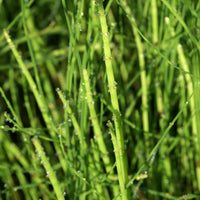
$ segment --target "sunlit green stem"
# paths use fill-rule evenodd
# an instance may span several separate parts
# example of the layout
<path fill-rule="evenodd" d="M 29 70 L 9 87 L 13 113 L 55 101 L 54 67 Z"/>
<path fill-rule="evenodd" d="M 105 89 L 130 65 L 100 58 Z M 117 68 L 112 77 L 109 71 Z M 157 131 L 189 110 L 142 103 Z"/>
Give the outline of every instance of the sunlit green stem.
<path fill-rule="evenodd" d="M 32 140 L 35 147 L 37 151 L 38 156 L 41 158 L 42 162 L 43 165 L 49 178 L 51 183 L 53 187 L 58 200 L 64 200 L 64 197 L 59 184 L 53 169 L 51 166 L 51 165 L 42 147 L 38 139 L 37 138 L 33 138 Z"/>
<path fill-rule="evenodd" d="M 118 100 L 116 83 L 114 78 L 114 74 L 112 64 L 112 58 L 109 39 L 109 34 L 108 29 L 105 12 L 104 9 L 103 4 L 104 3 L 100 0 L 97 1 L 98 13 L 99 17 L 101 26 L 103 43 L 104 47 L 104 57 L 106 69 L 106 72 L 109 86 L 109 90 L 111 99 L 111 103 L 113 108 L 114 113 L 113 113 L 115 128 L 115 132 L 118 146 L 119 150 L 120 160 L 119 164 L 117 168 L 118 172 L 118 174 L 122 174 L 122 176 L 119 180 L 122 197 L 123 200 L 129 199 L 128 198 L 128 191 L 125 186 L 126 183 L 128 178 L 127 166 L 127 162 L 125 154 L 124 139 L 122 128 L 120 113 L 119 105 Z"/>

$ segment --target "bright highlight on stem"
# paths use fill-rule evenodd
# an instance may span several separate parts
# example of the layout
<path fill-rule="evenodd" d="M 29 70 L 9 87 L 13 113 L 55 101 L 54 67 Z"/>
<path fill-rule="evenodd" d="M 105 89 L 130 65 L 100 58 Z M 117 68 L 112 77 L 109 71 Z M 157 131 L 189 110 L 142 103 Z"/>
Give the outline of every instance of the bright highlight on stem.
<path fill-rule="evenodd" d="M 121 123 L 119 106 L 117 93 L 116 84 L 114 77 L 113 69 L 112 64 L 112 59 L 110 46 L 109 39 L 109 35 L 104 8 L 103 6 L 103 2 L 100 0 L 97 1 L 98 13 L 99 17 L 101 26 L 103 43 L 104 47 L 104 55 L 105 59 L 106 71 L 109 87 L 110 96 L 111 98 L 111 102 L 114 112 L 113 114 L 115 127 L 116 141 L 118 147 L 119 155 L 119 156 L 115 157 L 121 159 L 117 163 L 117 167 L 119 179 L 120 187 L 122 198 L 123 200 L 128 199 L 128 192 L 126 188 L 125 187 L 128 177 L 127 170 L 127 162 L 125 154 L 124 140 Z"/>
<path fill-rule="evenodd" d="M 43 165 L 46 171 L 47 175 L 48 176 L 53 187 L 56 194 L 58 200 L 64 200 L 64 197 L 59 184 L 55 174 L 52 168 L 50 163 L 47 158 L 43 149 L 38 139 L 37 138 L 33 138 L 32 141 L 37 151 L 38 155 L 41 159 Z"/>

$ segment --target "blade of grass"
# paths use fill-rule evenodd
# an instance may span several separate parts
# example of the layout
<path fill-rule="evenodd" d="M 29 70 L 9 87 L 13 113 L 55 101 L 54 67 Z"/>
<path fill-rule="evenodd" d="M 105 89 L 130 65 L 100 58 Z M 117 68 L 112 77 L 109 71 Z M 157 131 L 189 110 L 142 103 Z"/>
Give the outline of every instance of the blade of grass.
<path fill-rule="evenodd" d="M 58 181 L 53 169 L 51 166 L 50 162 L 48 160 L 43 148 L 40 143 L 38 139 L 36 137 L 32 139 L 32 141 L 34 145 L 38 155 L 41 159 L 42 161 L 42 163 L 50 180 L 53 187 L 58 200 L 63 200 L 65 199 L 61 190 L 61 188 Z"/>
<path fill-rule="evenodd" d="M 191 39 L 194 44 L 195 44 L 199 51 L 200 51 L 200 45 L 198 41 L 191 32 L 189 28 L 182 18 L 175 9 L 171 6 L 169 2 L 165 0 L 161 0 L 165 5 L 178 20 L 185 30 Z"/>
<path fill-rule="evenodd" d="M 118 170 L 118 174 L 122 174 L 123 175 L 119 177 L 120 188 L 122 197 L 123 200 L 125 200 L 129 199 L 128 195 L 129 197 L 128 191 L 124 184 L 126 184 L 128 179 L 127 162 L 125 153 L 124 138 L 122 128 L 122 124 L 120 114 L 119 104 L 118 99 L 116 85 L 117 83 L 115 82 L 112 64 L 112 58 L 110 46 L 109 35 L 107 23 L 104 9 L 103 5 L 103 1 L 97 0 L 98 16 L 99 14 L 100 23 L 102 32 L 102 36 L 104 48 L 104 57 L 105 61 L 107 78 L 109 86 L 109 89 L 111 101 L 114 112 L 113 114 L 115 127 L 115 131 L 118 145 L 120 158 L 120 164 L 117 169 Z"/>
<path fill-rule="evenodd" d="M 165 138 L 169 132 L 170 130 L 174 125 L 174 124 L 181 115 L 186 107 L 188 106 L 188 102 L 190 101 L 192 96 L 190 96 L 190 97 L 183 107 L 182 108 L 176 115 L 173 119 L 169 124 L 165 131 L 162 135 L 158 142 L 157 143 L 153 148 L 148 157 L 147 158 L 146 163 L 143 163 L 142 165 L 137 172 L 133 177 L 134 178 L 131 178 L 126 186 L 126 187 L 130 187 L 133 183 L 133 180 L 134 182 L 136 178 L 142 171 L 147 164 L 149 165 L 149 161 L 150 162 L 152 158 L 155 158 L 155 156 L 160 147 L 165 139 Z M 148 166 L 149 167 L 150 167 L 152 163 Z"/>
<path fill-rule="evenodd" d="M 46 123 L 48 128 L 53 131 L 52 134 L 54 135 L 56 131 L 55 127 L 49 117 L 46 109 L 47 109 L 42 100 L 40 94 L 37 89 L 37 87 L 34 81 L 24 63 L 20 55 L 12 41 L 6 30 L 4 30 L 4 35 L 18 63 L 20 68 L 22 71 L 27 80 L 32 91 L 34 95 L 40 109 Z"/>
<path fill-rule="evenodd" d="M 94 134 L 94 138 L 97 143 L 98 144 L 101 155 L 102 160 L 103 160 L 106 171 L 109 175 L 109 173 L 113 174 L 113 170 L 110 158 L 108 153 L 107 148 L 104 141 L 102 132 L 100 128 L 98 118 L 95 110 L 94 103 L 95 103 L 93 99 L 90 87 L 89 78 L 86 69 L 83 69 L 84 85 L 85 83 L 86 96 L 87 102 L 89 109 L 90 113 L 90 117 L 93 125 L 95 136 Z M 118 194 L 117 188 L 113 186 L 112 188 L 113 188 L 114 195 Z"/>

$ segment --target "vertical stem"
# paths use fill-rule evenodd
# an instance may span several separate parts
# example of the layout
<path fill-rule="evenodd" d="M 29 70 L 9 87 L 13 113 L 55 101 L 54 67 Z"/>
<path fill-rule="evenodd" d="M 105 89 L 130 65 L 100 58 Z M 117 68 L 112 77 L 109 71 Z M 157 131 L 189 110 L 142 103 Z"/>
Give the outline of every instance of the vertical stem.
<path fill-rule="evenodd" d="M 84 81 L 86 92 L 86 97 L 90 113 L 90 117 L 92 121 L 92 123 L 94 128 L 95 138 L 99 146 L 100 151 L 102 154 L 102 158 L 106 167 L 106 171 L 109 172 L 112 168 L 112 167 L 109 156 L 107 154 L 108 152 L 105 144 L 103 138 L 102 132 L 100 128 L 94 105 L 94 101 L 92 95 L 90 87 L 88 74 L 86 69 L 83 70 Z"/>
<path fill-rule="evenodd" d="M 93 125 L 95 136 L 95 138 L 99 147 L 103 161 L 105 166 L 106 172 L 112 174 L 113 172 L 113 170 L 109 155 L 104 141 L 102 132 L 100 127 L 99 124 L 98 118 L 96 113 L 94 105 L 94 101 L 92 95 L 90 87 L 88 74 L 86 69 L 83 69 L 84 82 L 85 86 L 87 103 L 88 105 L 91 118 L 92 123 Z M 117 187 L 113 187 L 113 194 L 116 195 L 120 192 L 115 188 Z"/>
<path fill-rule="evenodd" d="M 195 135 L 197 139 L 195 139 L 196 155 L 195 154 L 196 168 L 197 178 L 198 190 L 200 190 L 200 122 L 200 103 L 199 99 L 200 95 L 200 77 L 199 60 L 199 55 L 197 54 L 195 54 L 192 61 L 193 61 L 193 72 L 195 76 L 194 77 L 194 83 L 193 81 L 194 89 L 194 106 L 195 116 L 194 120 L 196 120 L 196 130 Z"/>
<path fill-rule="evenodd" d="M 120 188 L 122 197 L 123 200 L 128 199 L 128 191 L 126 187 L 125 186 L 128 178 L 127 167 L 127 162 L 125 154 L 124 139 L 122 129 L 118 99 L 117 93 L 116 84 L 114 77 L 113 69 L 112 64 L 112 59 L 110 46 L 109 39 L 109 35 L 108 28 L 103 4 L 104 3 L 100 0 L 97 1 L 98 13 L 99 17 L 101 26 L 103 43 L 104 47 L 104 54 L 106 70 L 107 77 L 109 86 L 109 90 L 111 99 L 111 103 L 114 111 L 113 115 L 114 119 L 116 137 L 117 139 L 117 143 L 119 150 L 120 160 L 119 165 L 117 165 L 118 174 L 119 174 L 123 175 L 119 177 Z"/>
<path fill-rule="evenodd" d="M 126 2 L 127 1 L 123 1 L 121 4 L 123 7 L 125 11 L 131 19 L 131 20 L 135 25 L 132 24 L 132 28 L 136 43 L 138 54 L 139 64 L 141 73 L 141 77 L 142 95 L 142 111 L 143 129 L 145 133 L 148 133 L 149 131 L 149 125 L 148 106 L 148 94 L 147 77 L 145 67 L 145 62 L 144 58 L 143 45 L 139 35 L 138 30 L 136 26 L 135 18 L 132 15 L 131 11 Z M 150 145 L 149 138 L 147 137 L 145 137 L 146 149 L 146 154 L 147 156 L 150 151 L 150 148 L 149 150 Z"/>
<path fill-rule="evenodd" d="M 151 6 L 152 22 L 153 38 L 153 44 L 156 45 L 157 45 L 158 39 L 158 27 L 157 12 L 157 5 L 156 1 L 158 0 L 152 0 L 151 2 Z"/>
<path fill-rule="evenodd" d="M 187 98 L 190 98 L 191 95 L 190 106 L 190 112 L 193 114 L 195 111 L 195 95 L 193 96 L 194 91 L 194 87 L 192 84 L 192 79 L 190 75 L 186 74 L 184 78 L 185 78 L 186 82 L 187 92 Z M 177 52 L 179 57 L 179 61 L 181 66 L 184 71 L 189 73 L 190 71 L 189 67 L 186 60 L 182 45 L 179 43 L 177 46 Z M 198 131 L 197 127 L 198 127 L 197 119 L 197 115 L 194 115 L 192 122 L 192 131 L 195 138 L 197 137 Z M 195 158 L 195 162 L 198 163 L 199 161 L 199 155 L 198 157 L 199 147 L 198 143 L 195 139 L 194 147 L 197 153 L 196 152 Z M 196 170 L 197 178 L 197 183 L 199 190 L 200 188 L 200 169 L 197 164 Z M 174 36 L 175 34 L 174 28 L 171 25 L 169 18 L 166 18 L 166 24 L 170 27 L 171 31 L 171 35 Z M 193 159 L 193 154 L 189 152 L 188 152 L 190 159 L 194 160 Z M 196 71 L 195 75 L 197 75 L 198 72 Z M 195 69 L 195 63 L 194 65 L 194 69 Z M 198 67 L 196 67 L 197 71 L 198 69 Z M 195 183 L 194 184 L 195 186 Z"/>

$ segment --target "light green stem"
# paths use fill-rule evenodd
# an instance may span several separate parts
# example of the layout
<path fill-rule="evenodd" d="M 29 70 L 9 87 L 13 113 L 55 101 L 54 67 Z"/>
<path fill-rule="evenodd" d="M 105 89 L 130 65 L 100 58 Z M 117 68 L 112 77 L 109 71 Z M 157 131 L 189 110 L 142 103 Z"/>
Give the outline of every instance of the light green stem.
<path fill-rule="evenodd" d="M 102 158 L 104 162 L 106 169 L 107 172 L 110 172 L 112 169 L 112 167 L 110 159 L 108 155 L 108 152 L 104 141 L 103 138 L 102 132 L 100 128 L 98 120 L 94 106 L 94 102 L 91 91 L 89 83 L 89 79 L 88 76 L 87 71 L 85 68 L 83 71 L 84 81 L 86 92 L 86 97 L 89 109 L 90 115 L 91 120 L 93 125 L 94 131 L 95 132 L 94 139 L 96 140 L 99 147 L 100 151 L 102 155 Z"/>
<path fill-rule="evenodd" d="M 109 156 L 109 152 L 108 152 L 104 141 L 102 132 L 100 128 L 99 122 L 97 116 L 94 105 L 94 101 L 92 95 L 90 87 L 88 74 L 86 69 L 83 69 L 84 82 L 85 86 L 87 103 L 89 108 L 90 116 L 93 126 L 95 135 L 94 138 L 96 140 L 100 150 L 101 156 L 103 160 L 107 174 L 113 174 L 113 169 L 111 161 Z M 116 195 L 119 193 L 118 188 L 114 187 L 112 187 L 114 195 Z"/>
<path fill-rule="evenodd" d="M 138 53 L 139 65 L 141 73 L 141 77 L 142 95 L 142 110 L 143 128 L 144 132 L 148 133 L 149 131 L 149 125 L 148 106 L 148 94 L 147 77 L 145 67 L 145 62 L 144 58 L 143 45 L 140 36 L 138 32 L 138 29 L 136 24 L 135 19 L 132 15 L 131 11 L 126 2 L 127 1 L 123 1 L 122 4 L 123 7 L 126 12 L 131 19 L 132 23 L 133 21 L 135 25 L 132 24 L 132 27 L 133 33 L 135 37 L 136 45 Z M 150 151 L 150 146 L 149 137 L 145 136 L 146 150 L 146 154 L 147 156 Z"/>
<path fill-rule="evenodd" d="M 38 155 L 41 159 L 43 165 L 49 178 L 51 183 L 53 187 L 58 200 L 64 200 L 64 197 L 59 184 L 55 174 L 52 167 L 51 167 L 50 163 L 47 158 L 43 149 L 38 139 L 37 138 L 33 138 L 32 140 L 35 147 L 37 151 Z"/>
<path fill-rule="evenodd" d="M 55 126 L 53 126 L 51 121 L 48 115 L 48 110 L 47 112 L 46 107 L 43 102 L 41 96 L 38 91 L 37 88 L 36 84 L 33 79 L 27 68 L 24 63 L 20 55 L 11 39 L 6 30 L 3 31 L 8 44 L 12 51 L 17 61 L 22 72 L 26 78 L 32 91 L 37 102 L 44 119 L 49 130 L 52 130 L 52 127 L 54 131 L 51 131 L 51 132 L 54 136 L 56 131 L 55 129 Z"/>
<path fill-rule="evenodd" d="M 120 112 L 117 93 L 116 83 L 114 77 L 113 69 L 112 64 L 112 59 L 110 45 L 108 28 L 103 4 L 104 3 L 100 0 L 97 1 L 98 13 L 99 17 L 101 26 L 103 43 L 104 47 L 104 56 L 106 68 L 106 72 L 109 86 L 109 90 L 113 109 L 113 113 L 115 128 L 116 137 L 117 141 L 117 145 L 119 149 L 119 154 L 120 162 L 116 162 L 118 163 L 117 167 L 119 178 L 120 187 L 122 198 L 124 200 L 128 199 L 128 191 L 125 186 L 126 183 L 128 178 L 127 167 L 127 162 L 125 154 L 124 139 L 121 122 Z"/>
<path fill-rule="evenodd" d="M 157 12 L 157 0 L 152 0 L 151 3 L 151 8 L 152 22 L 153 38 L 153 44 L 156 45 L 157 45 L 158 41 L 158 27 Z"/>

